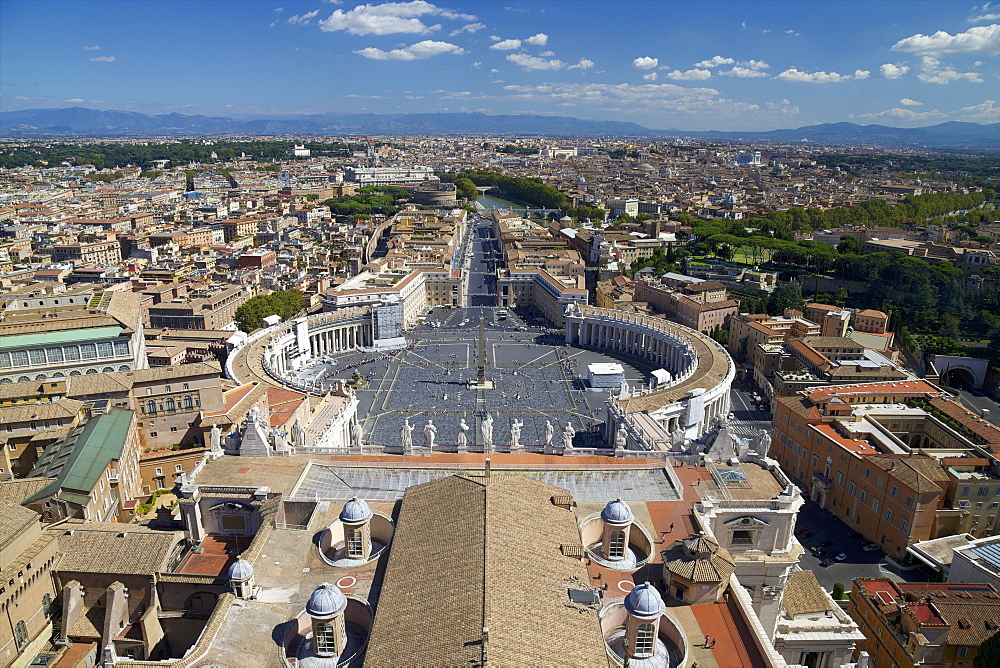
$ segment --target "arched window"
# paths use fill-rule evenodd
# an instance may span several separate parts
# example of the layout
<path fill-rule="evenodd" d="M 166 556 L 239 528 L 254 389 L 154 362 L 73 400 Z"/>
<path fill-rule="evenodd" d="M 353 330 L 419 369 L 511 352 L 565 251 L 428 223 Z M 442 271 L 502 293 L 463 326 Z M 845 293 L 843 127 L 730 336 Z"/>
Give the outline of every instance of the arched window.
<path fill-rule="evenodd" d="M 193 401 L 191 395 L 185 395 L 183 399 L 183 406 L 185 409 L 189 409 L 193 408 Z"/>
<path fill-rule="evenodd" d="M 176 406 L 176 404 L 175 400 L 171 397 L 166 399 L 166 410 L 171 411 L 175 410 Z"/>
<path fill-rule="evenodd" d="M 119 372 L 126 372 L 130 370 L 130 369 L 129 365 L 122 365 L 118 368 Z"/>
<path fill-rule="evenodd" d="M 105 367 L 103 368 L 102 369 L 102 373 L 110 373 L 114 372 L 114 368 L 112 367 Z"/>
<path fill-rule="evenodd" d="M 607 556 L 612 559 L 622 559 L 625 555 L 625 532 L 620 530 L 615 530 L 610 533 L 608 551 Z"/>
<path fill-rule="evenodd" d="M 46 379 L 46 375 L 44 374 L 38 374 L 37 376 L 36 374 L 35 380 L 38 381 L 44 380 Z"/>
<path fill-rule="evenodd" d="M 156 403 L 152 400 L 148 400 L 146 403 L 146 412 L 149 414 L 156 414 Z"/>
<path fill-rule="evenodd" d="M 69 375 L 72 376 L 80 376 L 82 375 L 80 371 L 78 370 L 72 370 Z"/>
<path fill-rule="evenodd" d="M 30 378 L 27 376 L 21 376 L 19 377 L 18 378 L 18 382 L 26 382 L 30 381 Z"/>
<path fill-rule="evenodd" d="M 25 623 L 22 619 L 16 623 L 14 630 L 14 637 L 16 646 L 19 650 L 27 644 L 28 640 L 28 635 Z"/>
<path fill-rule="evenodd" d="M 637 658 L 650 657 L 654 655 L 655 651 L 655 624 L 651 623 L 643 623 L 638 626 L 636 635 L 636 639 L 634 656 Z"/>
<path fill-rule="evenodd" d="M 358 528 L 348 528 L 346 532 L 346 536 L 347 554 L 349 558 L 356 559 L 364 558 L 363 546 L 362 529 Z"/>
<path fill-rule="evenodd" d="M 316 623 L 315 630 L 316 653 L 321 656 L 326 655 L 336 654 L 335 632 L 333 626 L 327 623 Z"/>
<path fill-rule="evenodd" d="M 86 371 L 87 376 L 88 375 L 93 375 L 98 373 L 97 369 L 91 368 Z"/>

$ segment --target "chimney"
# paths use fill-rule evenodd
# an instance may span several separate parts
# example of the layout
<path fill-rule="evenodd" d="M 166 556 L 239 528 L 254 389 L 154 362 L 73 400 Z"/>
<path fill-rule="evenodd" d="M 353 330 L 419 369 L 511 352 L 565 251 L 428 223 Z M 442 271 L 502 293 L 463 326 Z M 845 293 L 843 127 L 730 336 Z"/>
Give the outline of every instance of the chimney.
<path fill-rule="evenodd" d="M 485 464 L 484 475 L 487 480 L 490 478 L 491 472 L 491 460 L 488 456 L 485 460 Z"/>

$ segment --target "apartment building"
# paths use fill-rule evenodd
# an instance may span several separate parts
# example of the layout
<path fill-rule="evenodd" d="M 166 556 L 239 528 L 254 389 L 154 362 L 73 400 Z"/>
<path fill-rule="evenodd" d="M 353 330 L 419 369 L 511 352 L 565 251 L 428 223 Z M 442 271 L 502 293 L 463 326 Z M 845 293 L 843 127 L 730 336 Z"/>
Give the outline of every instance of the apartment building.
<path fill-rule="evenodd" d="M 576 279 L 567 277 L 561 279 L 551 275 L 543 270 L 510 270 L 500 271 L 497 281 L 498 305 L 504 308 L 513 308 L 532 307 L 540 311 L 545 318 L 560 327 L 564 322 L 564 311 L 569 304 L 576 303 L 586 305 L 588 301 L 588 291 L 582 287 L 582 278 Z"/>
<path fill-rule="evenodd" d="M 885 579 L 855 579 L 847 610 L 866 637 L 855 650 L 868 652 L 873 668 L 915 668 L 919 666 L 962 667 L 971 668 L 981 645 L 1000 630 L 1000 594 L 989 584 L 898 583 Z"/>
<path fill-rule="evenodd" d="M 52 262 L 59 263 L 71 263 L 75 265 L 90 266 L 101 266 L 114 265 L 120 263 L 122 259 L 121 252 L 121 246 L 117 240 L 60 244 L 55 244 L 45 249 L 51 256 Z"/>
<path fill-rule="evenodd" d="M 223 231 L 225 242 L 230 243 L 237 239 L 251 237 L 257 232 L 260 222 L 258 218 L 231 218 L 218 221 L 217 225 L 221 227 Z"/>
<path fill-rule="evenodd" d="M 31 478 L 48 478 L 52 481 L 24 500 L 24 504 L 40 511 L 48 522 L 70 517 L 98 521 L 130 521 L 140 489 L 139 461 L 140 449 L 134 411 L 114 407 L 107 413 L 93 417 L 84 426 L 74 429 L 65 440 L 53 444 L 47 448 L 31 473 Z"/>
<path fill-rule="evenodd" d="M 148 311 L 150 326 L 156 328 L 213 330 L 234 328 L 235 310 L 252 296 L 245 287 L 230 287 L 224 289 L 208 290 L 190 293 L 187 297 L 151 306 Z"/>
<path fill-rule="evenodd" d="M 59 401 L 40 401 L 33 403 L 20 403 L 0 406 L 0 446 L 4 452 L 0 462 L 0 476 L 11 474 L 19 478 L 27 476 L 35 465 L 45 448 L 52 443 L 63 438 L 83 421 L 86 415 L 86 403 L 62 397 Z M 37 388 L 37 383 L 8 384 L 7 388 L 17 385 L 30 385 Z"/>
<path fill-rule="evenodd" d="M 732 316 L 729 323 L 730 334 L 727 347 L 731 355 L 741 361 L 749 361 L 753 363 L 754 350 L 764 344 L 779 344 L 785 341 L 810 335 L 819 335 L 820 329 L 818 325 L 805 319 L 801 315 L 787 314 L 783 316 L 770 316 L 766 314 L 754 314 L 740 313 Z"/>
<path fill-rule="evenodd" d="M 950 427 L 929 404 L 943 392 L 923 380 L 836 386 L 810 389 L 789 397 L 779 397 L 775 403 L 772 453 L 785 469 L 803 483 L 810 497 L 889 554 L 902 559 L 911 543 L 963 532 L 984 535 L 996 534 L 1000 489 L 997 460 L 984 449 Z"/>
<path fill-rule="evenodd" d="M 647 303 L 654 309 L 664 314 L 670 319 L 688 327 L 706 333 L 726 326 L 730 318 L 738 313 L 739 301 L 728 298 L 726 287 L 721 283 L 678 275 L 667 274 L 659 279 L 645 279 L 636 281 L 634 300 Z"/>

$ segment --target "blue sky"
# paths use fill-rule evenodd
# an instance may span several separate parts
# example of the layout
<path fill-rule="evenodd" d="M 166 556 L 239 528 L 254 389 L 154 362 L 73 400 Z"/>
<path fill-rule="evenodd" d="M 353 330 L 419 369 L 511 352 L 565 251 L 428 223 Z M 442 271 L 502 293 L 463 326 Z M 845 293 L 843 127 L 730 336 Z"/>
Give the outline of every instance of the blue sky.
<path fill-rule="evenodd" d="M 956 1 L 874 1 L 695 2 L 600 0 L 350 2 L 227 0 L 122 0 L 114 1 L 1 0 L 0 5 L 0 107 L 4 110 L 74 106 L 158 113 L 241 115 L 335 112 L 432 112 L 537 113 L 636 122 L 651 128 L 758 130 L 842 121 L 916 127 L 951 120 L 1000 122 L 1000 2 L 975 5 Z"/>

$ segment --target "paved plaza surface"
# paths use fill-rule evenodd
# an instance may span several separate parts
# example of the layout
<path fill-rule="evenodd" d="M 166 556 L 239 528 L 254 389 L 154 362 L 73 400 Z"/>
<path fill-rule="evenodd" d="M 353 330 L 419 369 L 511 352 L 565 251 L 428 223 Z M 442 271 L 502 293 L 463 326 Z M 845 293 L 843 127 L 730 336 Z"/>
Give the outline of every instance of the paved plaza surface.
<path fill-rule="evenodd" d="M 452 475 L 467 473 L 467 468 L 452 466 L 435 467 L 415 465 L 406 467 L 380 468 L 366 465 L 350 466 L 332 464 L 310 463 L 293 493 L 294 496 L 323 499 L 343 499 L 357 496 L 371 502 L 388 502 L 402 499 L 406 488 Z M 509 470 L 567 490 L 578 503 L 606 503 L 608 499 L 619 498 L 627 502 L 672 501 L 678 499 L 663 466 L 620 470 L 568 469 L 550 470 L 523 468 Z M 504 471 L 503 467 L 498 462 L 497 471 Z"/>
<path fill-rule="evenodd" d="M 588 364 L 616 362 L 623 366 L 626 381 L 634 388 L 645 383 L 653 367 L 637 359 L 612 356 L 603 352 L 562 345 L 561 332 L 527 325 L 520 319 L 497 323 L 494 308 L 441 309 L 430 314 L 428 321 L 406 335 L 411 346 L 392 355 L 354 352 L 319 362 L 298 374 L 302 380 L 318 379 L 327 384 L 352 378 L 357 371 L 366 381 L 358 393 L 364 445 L 397 447 L 405 419 L 413 426 L 412 440 L 415 447 L 424 445 L 424 428 L 430 419 L 438 430 L 434 445 L 457 448 L 457 431 L 462 418 L 470 428 L 467 434 L 469 446 L 483 443 L 478 426 L 487 413 L 493 418 L 494 447 L 509 447 L 512 421 L 522 422 L 520 445 L 525 446 L 543 445 L 547 420 L 553 425 L 557 444 L 568 421 L 577 433 L 572 443 L 576 447 L 603 447 L 606 391 L 589 391 L 585 383 Z M 486 378 L 493 382 L 493 390 L 469 389 L 469 382 L 476 379 L 480 313 L 492 326 L 485 327 Z M 431 326 L 429 322 L 441 322 L 440 328 Z"/>

